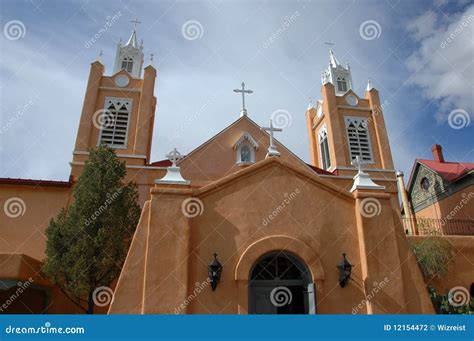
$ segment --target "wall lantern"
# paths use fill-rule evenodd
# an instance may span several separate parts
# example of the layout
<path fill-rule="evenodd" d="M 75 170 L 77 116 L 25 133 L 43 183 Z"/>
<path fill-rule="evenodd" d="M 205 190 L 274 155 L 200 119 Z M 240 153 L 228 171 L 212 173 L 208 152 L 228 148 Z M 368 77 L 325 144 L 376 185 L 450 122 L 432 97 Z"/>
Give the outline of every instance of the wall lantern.
<path fill-rule="evenodd" d="M 208 266 L 208 275 L 211 285 L 211 287 L 213 291 L 216 289 L 217 285 L 220 280 L 221 274 L 223 267 L 219 261 L 217 259 L 217 253 L 214 253 L 214 258 L 210 264 Z"/>
<path fill-rule="evenodd" d="M 351 275 L 352 265 L 347 261 L 345 252 L 344 254 L 343 252 L 343 259 L 337 266 L 337 267 L 339 271 L 339 282 L 341 287 L 344 288 L 349 280 Z"/>

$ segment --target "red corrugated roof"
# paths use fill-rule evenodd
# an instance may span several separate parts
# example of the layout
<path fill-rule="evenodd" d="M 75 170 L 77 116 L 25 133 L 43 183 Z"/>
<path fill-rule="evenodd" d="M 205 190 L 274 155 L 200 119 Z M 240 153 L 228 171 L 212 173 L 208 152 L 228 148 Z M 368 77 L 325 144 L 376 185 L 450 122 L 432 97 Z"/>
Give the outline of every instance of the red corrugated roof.
<path fill-rule="evenodd" d="M 317 174 L 328 175 L 337 175 L 337 171 L 335 170 L 334 172 L 330 172 L 317 167 L 310 164 L 307 164 L 310 168 L 314 170 Z"/>
<path fill-rule="evenodd" d="M 162 160 L 151 163 L 146 166 L 161 167 L 169 167 L 173 164 L 172 163 L 170 160 L 166 159 L 164 160 Z"/>
<path fill-rule="evenodd" d="M 13 178 L 0 178 L 0 184 L 19 185 L 37 186 L 52 187 L 71 187 L 71 186 L 73 182 L 73 178 L 71 174 L 69 181 L 44 180 L 29 179 Z"/>
<path fill-rule="evenodd" d="M 441 162 L 433 160 L 418 159 L 416 160 L 436 172 L 446 180 L 452 182 L 456 180 L 466 174 L 470 171 L 474 170 L 474 163 L 467 163 L 445 162 Z"/>

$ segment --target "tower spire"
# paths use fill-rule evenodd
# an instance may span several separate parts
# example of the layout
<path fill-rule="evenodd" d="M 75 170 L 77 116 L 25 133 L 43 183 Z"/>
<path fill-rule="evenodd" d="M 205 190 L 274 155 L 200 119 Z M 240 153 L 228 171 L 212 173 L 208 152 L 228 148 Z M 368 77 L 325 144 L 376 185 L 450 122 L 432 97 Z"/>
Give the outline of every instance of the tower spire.
<path fill-rule="evenodd" d="M 125 46 L 131 46 L 135 48 L 138 48 L 138 42 L 136 34 L 136 28 L 137 24 L 142 23 L 136 19 L 131 21 L 133 24 L 133 28 L 132 33 Z"/>
<path fill-rule="evenodd" d="M 136 19 L 131 21 L 133 25 L 132 33 L 127 41 L 123 46 L 121 42 L 118 43 L 115 64 L 114 69 L 114 73 L 118 72 L 121 70 L 126 70 L 132 77 L 139 78 L 141 77 L 142 68 L 144 60 L 143 59 L 143 43 L 139 45 L 138 42 L 136 28 L 138 23 L 142 23 Z"/>

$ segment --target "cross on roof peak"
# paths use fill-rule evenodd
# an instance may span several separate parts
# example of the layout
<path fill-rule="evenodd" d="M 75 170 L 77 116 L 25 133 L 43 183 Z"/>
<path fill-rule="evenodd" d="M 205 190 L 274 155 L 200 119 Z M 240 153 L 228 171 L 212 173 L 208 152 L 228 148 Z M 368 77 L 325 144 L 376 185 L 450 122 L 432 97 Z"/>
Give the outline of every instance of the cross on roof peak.
<path fill-rule="evenodd" d="M 247 116 L 247 110 L 245 107 L 245 94 L 249 94 L 253 93 L 253 90 L 246 90 L 245 88 L 245 84 L 243 81 L 241 84 L 241 89 L 234 89 L 233 91 L 237 93 L 242 93 L 242 101 L 241 116 Z"/>

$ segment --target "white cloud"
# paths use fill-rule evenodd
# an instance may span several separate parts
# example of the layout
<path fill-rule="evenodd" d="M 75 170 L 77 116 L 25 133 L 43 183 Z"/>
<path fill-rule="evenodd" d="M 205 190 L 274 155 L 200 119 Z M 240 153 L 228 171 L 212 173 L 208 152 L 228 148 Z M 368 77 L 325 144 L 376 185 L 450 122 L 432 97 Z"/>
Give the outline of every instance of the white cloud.
<path fill-rule="evenodd" d="M 451 110 L 459 108 L 467 111 L 472 115 L 473 108 L 472 81 L 474 77 L 474 52 L 472 43 L 474 28 L 474 5 L 470 5 L 463 13 L 457 13 L 446 19 L 446 15 L 441 15 L 431 11 L 415 19 L 406 26 L 419 47 L 410 55 L 406 62 L 411 74 L 409 82 L 422 88 L 423 94 L 427 99 L 439 102 L 439 110 L 434 114 L 439 123 L 445 121 Z"/>

